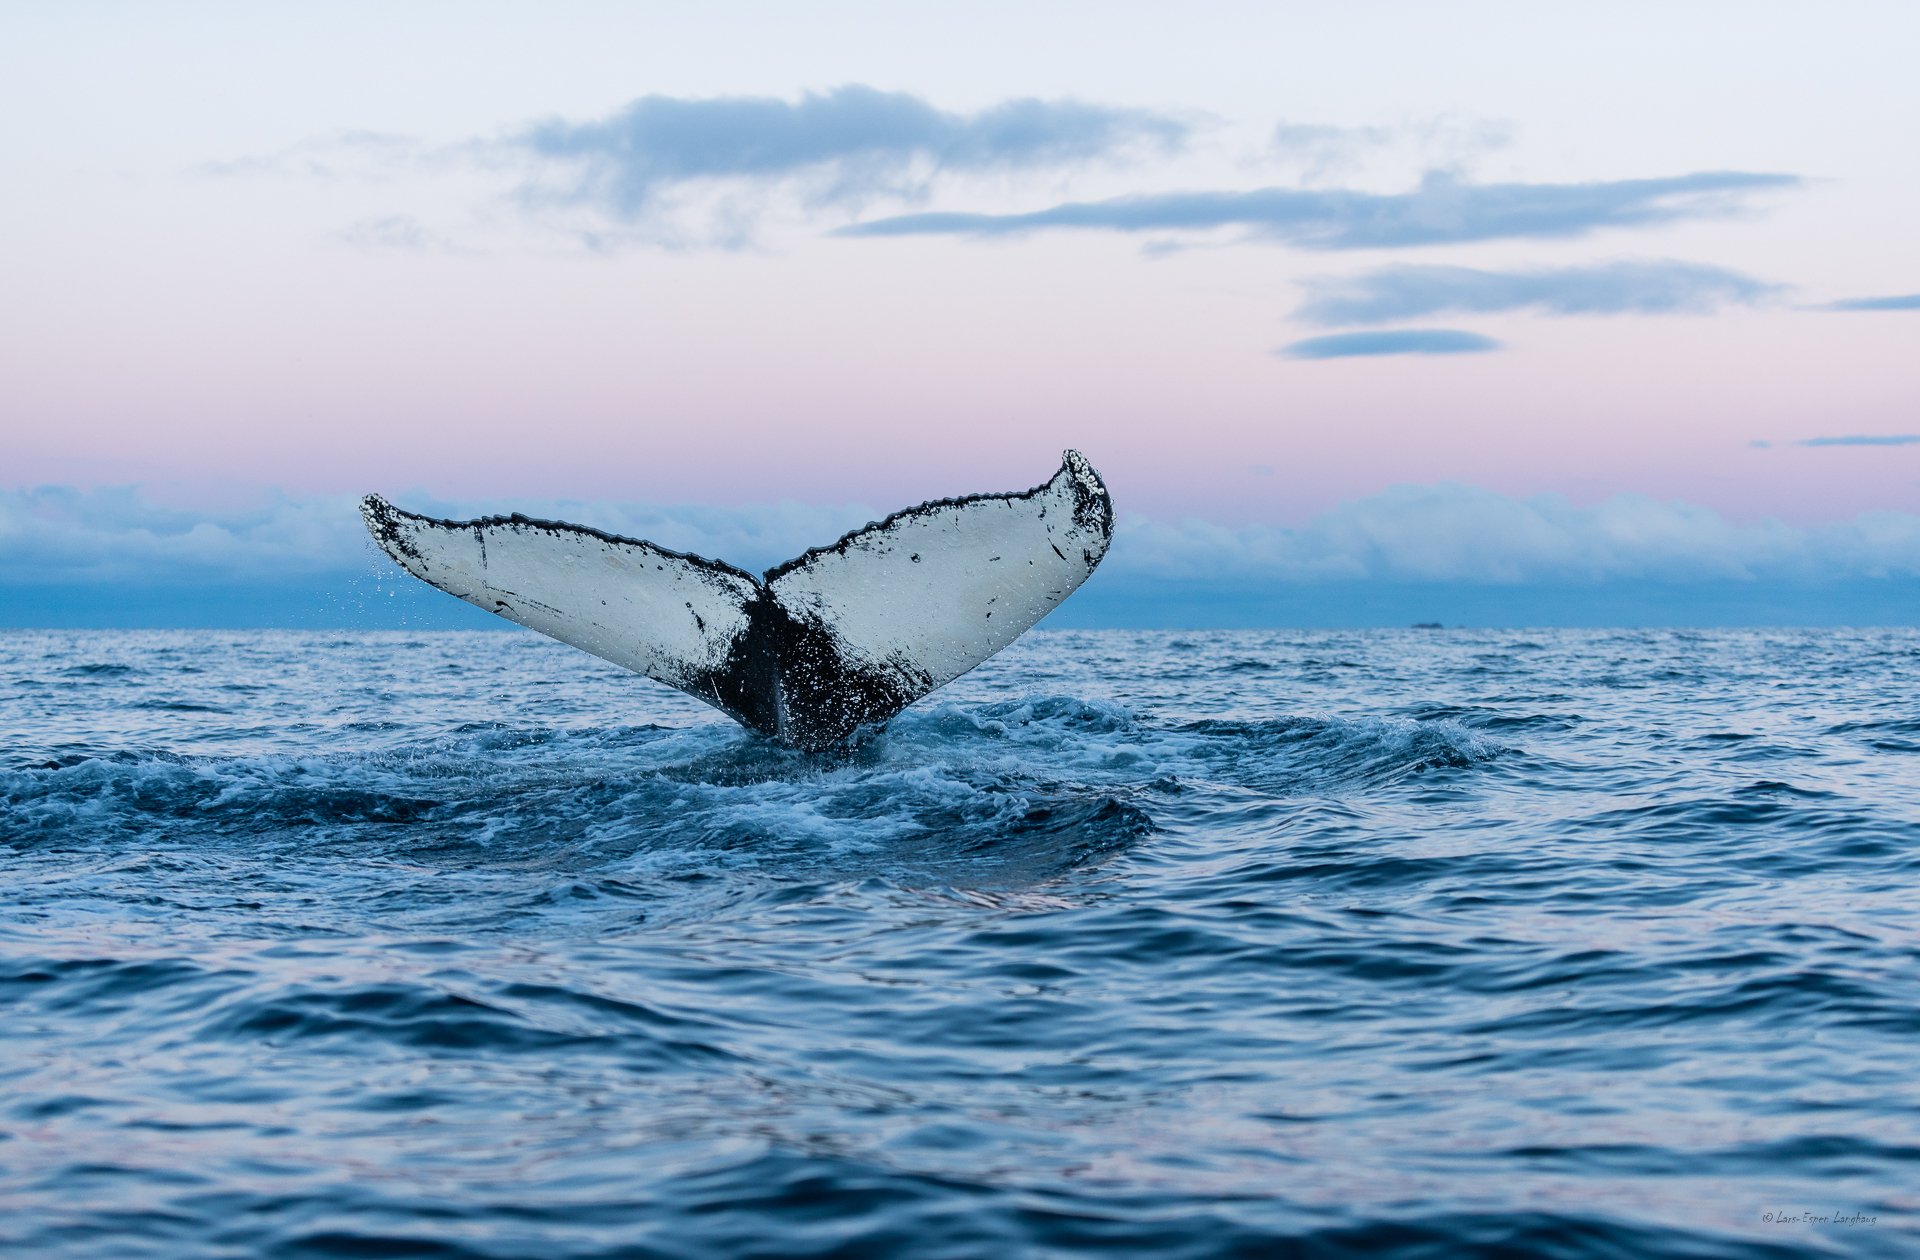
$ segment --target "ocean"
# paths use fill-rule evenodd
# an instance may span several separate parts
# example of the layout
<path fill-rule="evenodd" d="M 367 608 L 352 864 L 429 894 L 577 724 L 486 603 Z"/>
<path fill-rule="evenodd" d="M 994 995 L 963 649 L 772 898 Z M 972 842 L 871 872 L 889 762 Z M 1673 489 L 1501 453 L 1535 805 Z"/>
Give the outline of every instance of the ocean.
<path fill-rule="evenodd" d="M 0 656 L 0 1255 L 28 1257 L 1389 1256 L 1892 1256 L 1920 1254 L 1920 630 L 1667 631 L 1053 632 L 1039 629 L 846 755 L 813 759 L 770 745 L 683 696 L 526 632 L 4 632 Z"/>

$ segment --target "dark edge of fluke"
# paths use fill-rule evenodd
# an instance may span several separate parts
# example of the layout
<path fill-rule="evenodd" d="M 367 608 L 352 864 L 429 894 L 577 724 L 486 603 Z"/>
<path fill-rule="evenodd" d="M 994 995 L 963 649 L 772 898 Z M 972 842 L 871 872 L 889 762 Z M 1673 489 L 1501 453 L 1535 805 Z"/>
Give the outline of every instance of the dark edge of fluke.
<path fill-rule="evenodd" d="M 1063 471 L 1072 473 L 1076 496 L 1075 515 L 1084 525 L 1094 525 L 1087 517 L 1097 514 L 1099 532 L 1110 535 L 1113 523 L 1112 500 L 1103 480 L 1078 449 L 1068 449 L 1054 476 L 1025 491 L 971 494 L 929 500 L 850 530 L 832 543 L 813 547 L 757 576 L 730 563 L 584 525 L 512 513 L 459 520 L 437 517 L 400 508 L 376 492 L 363 497 L 359 507 L 371 533 L 382 548 L 418 556 L 396 531 L 394 521 L 403 518 L 454 531 L 506 526 L 578 533 L 608 542 L 639 547 L 660 555 L 740 577 L 764 586 L 820 555 L 841 553 L 859 536 L 934 510 L 990 500 L 1025 501 L 1047 490 Z"/>

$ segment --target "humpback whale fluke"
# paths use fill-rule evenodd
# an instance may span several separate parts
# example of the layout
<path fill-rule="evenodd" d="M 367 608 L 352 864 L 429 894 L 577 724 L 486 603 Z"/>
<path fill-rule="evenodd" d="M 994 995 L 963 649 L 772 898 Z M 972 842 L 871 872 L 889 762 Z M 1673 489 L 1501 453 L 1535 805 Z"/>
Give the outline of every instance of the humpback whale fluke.
<path fill-rule="evenodd" d="M 752 729 L 804 750 L 820 751 L 880 722 L 1004 648 L 1078 588 L 1106 554 L 1113 526 L 1111 500 L 1098 474 L 1078 452 L 1069 450 L 1052 479 L 1028 491 L 937 500 L 898 512 L 755 576 L 732 565 L 579 526 L 515 515 L 456 522 L 405 512 L 375 494 L 362 500 L 362 513 L 375 542 L 410 574 L 465 601 L 705 700 Z"/>

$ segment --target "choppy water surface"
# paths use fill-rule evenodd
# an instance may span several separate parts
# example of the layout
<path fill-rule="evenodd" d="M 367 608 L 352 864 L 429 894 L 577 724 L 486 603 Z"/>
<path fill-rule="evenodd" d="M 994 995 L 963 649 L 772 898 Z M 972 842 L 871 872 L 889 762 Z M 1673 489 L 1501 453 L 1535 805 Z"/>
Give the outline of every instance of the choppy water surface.
<path fill-rule="evenodd" d="M 914 709 L 852 758 L 819 762 L 769 746 L 678 695 L 529 634 L 37 633 L 0 634 L 0 1252 L 60 1256 L 1052 1256 L 1119 1248 L 1155 1255 L 1905 1255 L 1920 1236 L 1920 632 L 1414 632 L 1193 634 L 1039 633 Z"/>

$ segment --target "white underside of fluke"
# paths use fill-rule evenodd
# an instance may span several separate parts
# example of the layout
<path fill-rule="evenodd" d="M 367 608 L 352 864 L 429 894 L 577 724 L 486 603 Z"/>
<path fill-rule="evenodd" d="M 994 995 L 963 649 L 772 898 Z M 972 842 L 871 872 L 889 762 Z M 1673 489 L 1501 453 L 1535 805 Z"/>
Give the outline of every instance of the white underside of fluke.
<path fill-rule="evenodd" d="M 674 685 L 724 666 L 729 644 L 747 628 L 746 606 L 759 592 L 752 576 L 689 562 L 689 558 L 639 541 L 622 540 L 562 524 L 512 518 L 453 524 L 406 514 L 371 496 L 363 507 L 381 547 L 412 575 L 463 600 L 632 670 Z"/>
<path fill-rule="evenodd" d="M 825 747 L 875 723 L 998 652 L 1078 588 L 1108 550 L 1112 525 L 1111 503 L 1098 475 L 1079 453 L 1069 451 L 1052 480 L 1028 492 L 937 501 L 902 511 L 755 577 L 729 565 L 576 526 L 516 516 L 457 522 L 418 516 L 370 495 L 361 506 L 374 540 L 409 573 L 468 602 L 711 702 L 751 727 L 805 748 Z"/>

